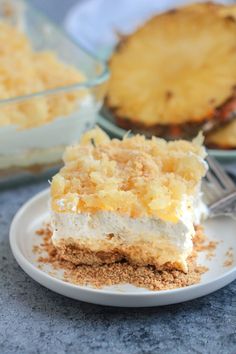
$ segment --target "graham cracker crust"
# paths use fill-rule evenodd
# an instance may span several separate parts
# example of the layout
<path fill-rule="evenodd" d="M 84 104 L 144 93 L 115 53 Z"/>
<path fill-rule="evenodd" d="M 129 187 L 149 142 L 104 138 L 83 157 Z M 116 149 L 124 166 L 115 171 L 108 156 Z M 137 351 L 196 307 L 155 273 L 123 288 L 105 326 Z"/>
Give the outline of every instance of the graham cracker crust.
<path fill-rule="evenodd" d="M 117 244 L 115 248 L 104 244 L 103 251 L 94 251 L 86 247 L 81 244 L 70 241 L 61 240 L 59 244 L 56 247 L 57 251 L 61 258 L 72 263 L 76 265 L 98 265 L 109 264 L 118 262 L 122 261 L 126 261 L 130 264 L 134 264 L 140 266 L 153 265 L 156 269 L 161 270 L 175 269 L 186 272 L 186 270 L 181 262 L 172 262 L 160 263 L 157 258 L 150 254 L 150 244 L 147 249 L 145 244 L 127 245 L 125 246 Z M 171 248 L 169 252 L 172 252 Z M 173 252 L 174 255 L 174 249 Z"/>
<path fill-rule="evenodd" d="M 111 264 L 87 265 L 76 265 L 62 258 L 58 251 L 53 245 L 51 241 L 51 237 L 52 233 L 49 226 L 47 225 L 36 232 L 42 239 L 39 246 L 34 246 L 33 251 L 38 256 L 39 268 L 43 269 L 46 264 L 51 265 L 54 271 L 51 275 L 55 276 L 54 272 L 60 270 L 64 271 L 64 281 L 79 285 L 89 285 L 98 288 L 106 286 L 128 283 L 133 285 L 151 290 L 166 290 L 189 286 L 200 282 L 201 275 L 207 271 L 207 268 L 197 264 L 196 260 L 197 256 L 197 248 L 204 244 L 207 248 L 207 243 L 202 228 L 198 227 L 196 231 L 196 236 L 194 242 L 194 252 L 188 260 L 188 274 L 178 270 L 158 270 L 152 266 L 143 266 L 135 265 L 123 260 Z"/>
<path fill-rule="evenodd" d="M 76 265 L 86 264 L 87 265 L 98 265 L 114 263 L 120 261 L 124 258 L 120 252 L 110 251 L 92 251 L 87 248 L 78 246 L 79 245 L 73 244 L 66 244 L 64 243 L 59 246 L 57 246 L 57 251 L 61 258 L 70 262 Z"/>

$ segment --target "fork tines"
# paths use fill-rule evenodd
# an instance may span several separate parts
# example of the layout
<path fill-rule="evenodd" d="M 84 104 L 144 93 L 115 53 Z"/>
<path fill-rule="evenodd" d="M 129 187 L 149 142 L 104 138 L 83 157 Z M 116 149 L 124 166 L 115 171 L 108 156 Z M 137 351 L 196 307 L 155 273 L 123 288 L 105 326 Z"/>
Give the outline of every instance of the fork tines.
<path fill-rule="evenodd" d="M 236 190 L 236 185 L 216 160 L 209 156 L 206 159 L 209 166 L 209 170 L 207 172 L 206 177 L 209 182 L 217 188 L 217 189 L 222 190 L 227 193 L 228 191 L 228 193 L 232 192 Z"/>

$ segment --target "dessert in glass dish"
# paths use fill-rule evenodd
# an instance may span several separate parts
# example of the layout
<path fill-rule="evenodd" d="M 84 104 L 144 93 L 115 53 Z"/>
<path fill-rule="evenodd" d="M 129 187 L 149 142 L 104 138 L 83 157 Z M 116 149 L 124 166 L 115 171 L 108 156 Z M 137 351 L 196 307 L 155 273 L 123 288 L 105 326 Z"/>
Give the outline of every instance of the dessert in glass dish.
<path fill-rule="evenodd" d="M 206 213 L 206 208 L 201 198 L 201 181 L 206 172 L 207 166 L 204 160 L 206 154 L 200 135 L 191 142 L 182 140 L 170 142 L 154 137 L 149 140 L 140 135 L 130 137 L 126 136 L 122 140 L 110 139 L 101 129 L 97 128 L 86 133 L 78 144 L 67 147 L 64 156 L 64 167 L 53 177 L 51 185 L 51 206 L 52 242 L 57 249 L 61 257 L 75 264 L 88 264 L 93 265 L 109 263 L 125 260 L 133 264 L 142 265 L 154 265 L 158 270 L 169 269 L 176 269 L 188 272 L 188 258 L 193 253 L 193 241 L 196 226 L 200 224 L 202 218 Z"/>
<path fill-rule="evenodd" d="M 0 181 L 7 181 L 23 176 L 37 175 L 61 163 L 61 156 L 65 146 L 78 140 L 81 134 L 93 126 L 96 120 L 96 114 L 102 104 L 106 80 L 108 75 L 106 65 L 91 56 L 72 42 L 69 38 L 24 0 L 15 1 L 0 1 L 0 37 L 1 41 L 0 66 L 1 75 L 0 92 Z"/>

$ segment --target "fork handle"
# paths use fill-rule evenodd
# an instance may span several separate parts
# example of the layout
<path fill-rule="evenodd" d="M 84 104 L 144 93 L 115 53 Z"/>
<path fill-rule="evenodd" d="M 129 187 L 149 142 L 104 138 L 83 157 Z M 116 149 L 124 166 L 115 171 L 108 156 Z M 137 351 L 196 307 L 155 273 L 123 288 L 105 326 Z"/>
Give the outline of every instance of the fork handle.
<path fill-rule="evenodd" d="M 223 212 L 225 207 L 231 203 L 235 200 L 236 200 L 236 191 L 232 193 L 231 193 L 220 200 L 213 203 L 209 206 L 210 211 L 214 213 L 214 212 L 221 211 Z"/>

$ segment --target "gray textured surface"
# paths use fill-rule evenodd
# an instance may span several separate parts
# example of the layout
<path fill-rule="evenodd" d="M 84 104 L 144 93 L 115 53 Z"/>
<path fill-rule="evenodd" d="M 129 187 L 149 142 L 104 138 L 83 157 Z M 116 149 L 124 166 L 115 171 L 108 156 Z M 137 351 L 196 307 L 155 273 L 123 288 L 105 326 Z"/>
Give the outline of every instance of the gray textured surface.
<path fill-rule="evenodd" d="M 236 354 L 236 282 L 213 294 L 187 303 L 159 308 L 135 309 L 128 309 L 103 307 L 84 303 L 68 299 L 54 293 L 39 285 L 28 277 L 18 266 L 12 255 L 9 247 L 8 234 L 10 223 L 17 209 L 30 197 L 45 187 L 48 183 L 42 182 L 0 192 L 0 335 L 0 354 L 14 353 L 31 354 L 41 353 L 45 354 L 66 353 L 161 353 L 173 354 L 178 353 L 184 354 L 189 353 L 225 353 Z"/>

